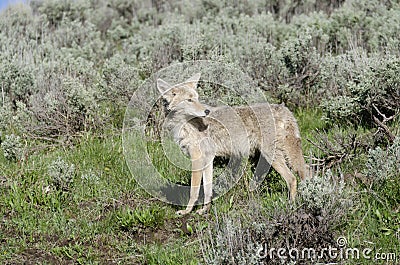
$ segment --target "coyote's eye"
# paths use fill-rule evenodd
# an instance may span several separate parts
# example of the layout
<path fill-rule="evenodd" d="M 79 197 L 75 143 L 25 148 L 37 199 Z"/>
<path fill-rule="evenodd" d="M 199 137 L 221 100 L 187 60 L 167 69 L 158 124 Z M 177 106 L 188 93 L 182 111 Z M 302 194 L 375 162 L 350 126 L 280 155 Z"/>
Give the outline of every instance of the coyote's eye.
<path fill-rule="evenodd" d="M 193 102 L 193 100 L 191 99 L 187 99 L 188 102 Z"/>
<path fill-rule="evenodd" d="M 176 96 L 176 93 L 172 93 L 172 96 Z"/>

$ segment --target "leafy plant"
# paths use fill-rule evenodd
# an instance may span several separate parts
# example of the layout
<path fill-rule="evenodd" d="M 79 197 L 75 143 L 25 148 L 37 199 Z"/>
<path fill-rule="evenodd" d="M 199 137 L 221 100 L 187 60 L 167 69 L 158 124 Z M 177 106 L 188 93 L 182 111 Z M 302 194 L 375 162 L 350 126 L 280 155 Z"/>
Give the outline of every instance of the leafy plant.
<path fill-rule="evenodd" d="M 140 228 L 155 228 L 163 224 L 165 215 L 165 209 L 155 206 L 149 207 L 140 207 L 140 206 L 132 210 L 129 208 L 125 208 L 121 210 L 116 213 L 116 217 L 117 223 L 119 228 L 124 231 L 129 231 L 131 230 L 135 231 Z"/>

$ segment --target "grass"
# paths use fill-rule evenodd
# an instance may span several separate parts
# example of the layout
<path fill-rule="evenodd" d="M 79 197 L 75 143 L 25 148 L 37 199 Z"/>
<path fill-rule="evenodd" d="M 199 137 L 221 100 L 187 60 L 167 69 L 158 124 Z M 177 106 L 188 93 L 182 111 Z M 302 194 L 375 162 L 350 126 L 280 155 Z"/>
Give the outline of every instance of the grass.
<path fill-rule="evenodd" d="M 182 218 L 175 215 L 177 207 L 160 202 L 154 199 L 142 189 L 131 175 L 124 159 L 120 135 L 101 137 L 87 133 L 72 145 L 49 149 L 43 149 L 29 154 L 24 161 L 11 162 L 0 156 L 0 263 L 7 264 L 29 262 L 44 264 L 60 263 L 95 264 L 111 263 L 120 264 L 197 264 L 202 261 L 200 243 L 202 233 L 217 221 L 214 212 L 228 214 L 232 212 L 245 214 L 249 200 L 256 198 L 265 209 L 270 209 L 287 203 L 287 187 L 281 177 L 273 170 L 269 173 L 260 190 L 255 193 L 250 192 L 248 188 L 252 173 L 249 166 L 244 176 L 235 187 L 213 204 L 212 213 L 204 217 L 193 214 Z M 370 247 L 375 252 L 397 252 L 400 247 L 400 208 L 393 203 L 392 195 L 398 184 L 387 183 L 380 194 L 375 193 L 360 184 L 357 179 L 351 178 L 347 184 L 353 185 L 356 196 L 359 200 L 344 225 L 337 227 L 336 233 L 346 236 L 349 246 L 363 248 Z M 66 190 L 57 190 L 52 184 L 52 180 L 48 172 L 49 165 L 59 157 L 75 167 L 74 180 Z M 313 138 L 315 129 L 327 129 L 326 125 L 319 110 L 306 109 L 295 112 L 304 139 Z M 177 169 L 164 161 L 159 144 L 155 143 L 147 147 L 158 170 L 164 171 L 173 181 L 188 183 L 189 174 L 185 170 Z M 315 151 L 315 147 L 303 140 L 305 154 Z M 369 264 L 369 260 L 356 260 L 353 264 Z M 383 260 L 376 263 L 383 264 Z"/>
<path fill-rule="evenodd" d="M 180 249 L 179 240 L 188 239 L 179 232 L 179 225 L 175 224 L 174 207 L 154 201 L 147 193 L 140 189 L 126 166 L 122 151 L 120 137 L 115 136 L 102 139 L 91 135 L 86 135 L 73 146 L 43 151 L 32 154 L 24 161 L 19 163 L 6 161 L 4 157 L 0 155 L 0 174 L 2 178 L 0 198 L 0 214 L 3 218 L 0 224 L 0 239 L 2 243 L 0 247 L 0 263 L 18 262 L 26 257 L 38 263 L 53 261 L 71 261 L 81 264 L 96 264 L 106 260 L 123 262 L 128 254 L 137 257 L 137 262 L 154 261 L 151 256 L 156 248 L 147 246 L 151 244 L 156 245 L 173 238 L 180 239 L 172 245 Z M 48 173 L 48 167 L 57 157 L 62 157 L 67 163 L 76 165 L 74 180 L 68 190 L 56 190 Z M 138 241 L 138 247 L 126 253 L 127 244 Z M 168 264 L 162 262 L 149 264 Z M 180 244 L 186 244 L 185 240 Z M 142 236 L 144 241 L 139 240 Z"/>

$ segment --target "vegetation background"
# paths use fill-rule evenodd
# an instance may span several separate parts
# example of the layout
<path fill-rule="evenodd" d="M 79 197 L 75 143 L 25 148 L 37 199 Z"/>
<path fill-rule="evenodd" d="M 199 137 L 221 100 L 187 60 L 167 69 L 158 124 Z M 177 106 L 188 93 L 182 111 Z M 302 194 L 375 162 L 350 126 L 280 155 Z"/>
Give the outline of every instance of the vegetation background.
<path fill-rule="evenodd" d="M 369 248 L 375 253 L 397 253 L 397 262 L 389 254 L 374 262 L 378 264 L 398 264 L 400 253 L 400 4 L 393 0 L 306 0 L 267 1 L 263 0 L 150 0 L 89 0 L 33 0 L 26 4 L 13 5 L 0 12 L 0 243 L 0 263 L 9 264 L 282 264 L 278 257 L 261 259 L 256 255 L 261 246 L 290 249 L 335 247 L 339 236 L 347 238 L 346 246 L 360 249 Z M 301 183 L 296 204 L 287 204 L 285 184 L 275 172 L 270 172 L 260 191 L 250 192 L 247 188 L 251 174 L 251 166 L 236 188 L 215 202 L 208 216 L 174 216 L 177 207 L 164 204 L 152 198 L 138 186 L 125 165 L 121 143 L 121 133 L 124 111 L 134 90 L 155 72 L 173 63 L 200 59 L 212 60 L 232 64 L 252 77 L 271 102 L 284 103 L 295 113 L 301 128 L 304 152 L 315 173 L 314 180 Z M 163 158 L 156 141 L 148 147 L 159 170 L 172 179 L 188 183 L 189 173 L 172 168 Z M 370 264 L 371 259 L 332 257 L 325 255 L 316 260 L 298 259 L 283 262 L 297 264 L 338 262 L 342 264 Z"/>

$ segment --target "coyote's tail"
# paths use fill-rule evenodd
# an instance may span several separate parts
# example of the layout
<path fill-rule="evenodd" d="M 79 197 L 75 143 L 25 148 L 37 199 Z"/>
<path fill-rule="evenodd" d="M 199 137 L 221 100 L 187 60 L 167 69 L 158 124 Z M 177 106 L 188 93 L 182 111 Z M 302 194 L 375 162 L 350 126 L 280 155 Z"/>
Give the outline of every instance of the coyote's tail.
<path fill-rule="evenodd" d="M 301 139 L 300 134 L 297 123 L 293 116 L 285 123 L 285 128 L 286 135 L 285 144 L 285 155 L 288 161 L 290 167 L 300 176 L 301 180 L 303 180 L 311 177 L 310 168 L 305 162 L 302 150 Z"/>

